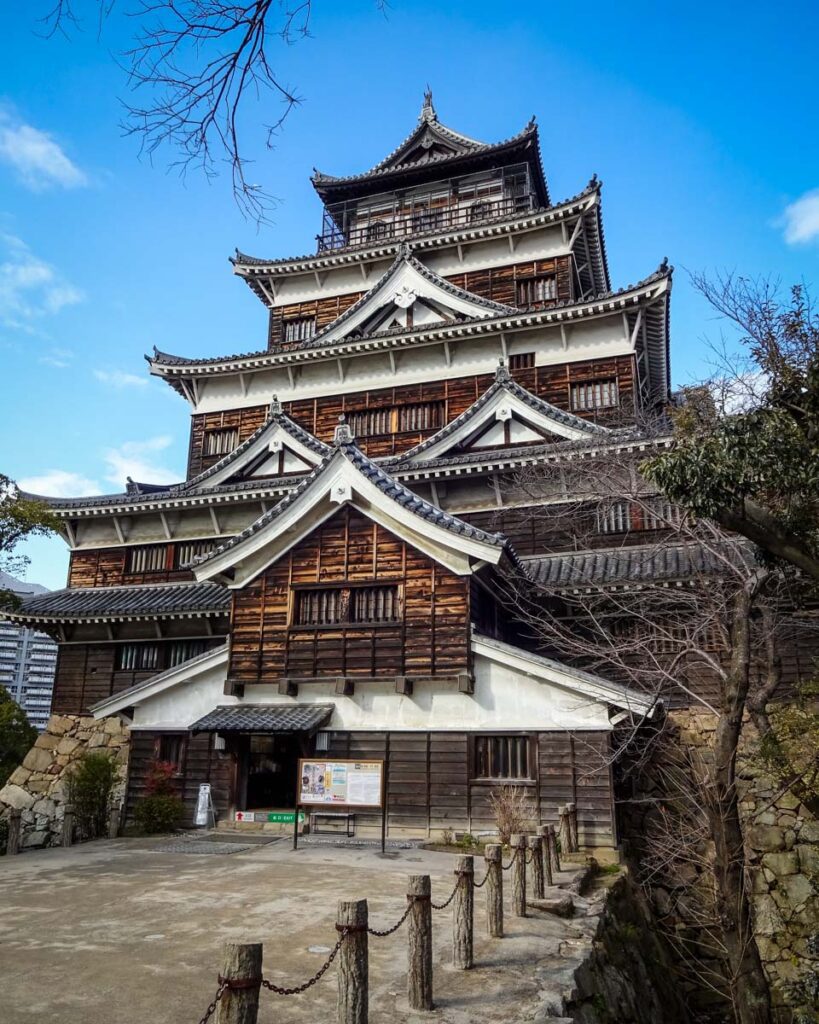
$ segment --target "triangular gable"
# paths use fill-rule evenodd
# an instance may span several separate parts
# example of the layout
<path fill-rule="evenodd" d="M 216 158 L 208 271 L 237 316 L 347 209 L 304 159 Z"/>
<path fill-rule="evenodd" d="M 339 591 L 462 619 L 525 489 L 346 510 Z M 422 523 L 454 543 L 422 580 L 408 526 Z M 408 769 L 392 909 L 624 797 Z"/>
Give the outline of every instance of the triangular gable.
<path fill-rule="evenodd" d="M 335 448 L 316 470 L 288 495 L 241 533 L 194 563 L 192 568 L 198 580 L 218 579 L 232 589 L 243 587 L 347 503 L 459 576 L 471 574 L 479 564 L 497 564 L 505 553 L 512 558 L 505 538 L 499 534 L 490 534 L 447 514 L 396 481 L 363 454 L 353 442 L 346 424 L 337 428 Z"/>
<path fill-rule="evenodd" d="M 416 127 L 404 141 L 391 153 L 367 173 L 382 172 L 443 158 L 462 155 L 486 148 L 485 144 L 455 131 L 443 125 L 438 119 L 432 100 L 431 92 L 426 92 L 424 98 L 424 103 Z"/>
<path fill-rule="evenodd" d="M 333 322 L 310 339 L 309 345 L 336 343 L 345 339 L 371 335 L 395 325 L 405 328 L 457 320 L 482 318 L 520 313 L 517 309 L 480 297 L 453 285 L 427 268 L 412 256 L 408 246 L 402 244 L 395 261 L 374 287 Z"/>
<path fill-rule="evenodd" d="M 236 448 L 213 466 L 192 478 L 178 489 L 183 491 L 267 477 L 274 477 L 309 473 L 329 454 L 330 448 L 298 425 L 284 413 L 278 400 L 273 398 L 266 422 Z"/>
<path fill-rule="evenodd" d="M 610 429 L 591 422 L 557 408 L 514 382 L 502 361 L 490 388 L 459 416 L 431 437 L 396 458 L 389 464 L 402 466 L 444 457 L 449 454 L 520 444 L 531 444 L 554 440 L 577 440 L 610 434 Z"/>
<path fill-rule="evenodd" d="M 657 707 L 656 699 L 631 688 L 620 685 L 597 675 L 554 660 L 532 653 L 495 639 L 474 634 L 472 642 L 473 653 L 478 657 L 484 657 L 500 664 L 516 673 L 535 677 L 577 695 L 580 700 L 605 704 L 642 717 L 652 717 Z"/>

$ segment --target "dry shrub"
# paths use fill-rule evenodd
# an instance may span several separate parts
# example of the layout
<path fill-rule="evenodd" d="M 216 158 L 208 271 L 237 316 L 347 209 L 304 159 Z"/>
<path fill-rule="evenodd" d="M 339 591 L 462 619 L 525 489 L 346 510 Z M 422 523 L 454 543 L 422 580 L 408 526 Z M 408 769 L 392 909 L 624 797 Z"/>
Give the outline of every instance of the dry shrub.
<path fill-rule="evenodd" d="M 501 843 L 508 845 L 513 834 L 525 831 L 526 825 L 530 816 L 525 791 L 522 787 L 504 786 L 490 792 L 489 801 Z"/>

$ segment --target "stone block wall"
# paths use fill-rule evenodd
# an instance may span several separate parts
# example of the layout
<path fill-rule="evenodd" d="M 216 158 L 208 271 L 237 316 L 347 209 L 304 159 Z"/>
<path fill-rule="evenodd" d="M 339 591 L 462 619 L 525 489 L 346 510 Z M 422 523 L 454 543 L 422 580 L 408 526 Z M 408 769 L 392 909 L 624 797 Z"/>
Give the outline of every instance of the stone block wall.
<path fill-rule="evenodd" d="M 758 738 L 750 722 L 746 722 L 737 767 L 737 790 L 746 845 L 746 859 L 756 942 L 771 985 L 775 1020 L 784 1024 L 814 1024 L 819 1021 L 819 821 L 794 793 L 770 778 L 752 755 Z M 702 848 L 702 863 L 673 863 L 663 874 L 655 873 L 647 885 L 655 913 L 665 931 L 696 941 L 703 920 L 696 896 L 698 887 L 705 891 L 712 885 L 707 865 L 714 851 L 706 841 Z M 646 765 L 635 790 L 623 803 L 622 835 L 639 868 L 642 837 L 647 834 L 651 815 L 659 813 L 668 794 L 662 786 L 662 773 Z M 697 711 L 681 710 L 670 713 L 668 721 L 678 744 L 694 751 L 706 762 L 712 745 L 715 716 Z M 698 1020 L 724 1020 L 725 1005 L 693 976 L 685 985 Z M 723 967 L 706 956 L 700 959 L 701 966 L 717 975 Z"/>
<path fill-rule="evenodd" d="M 44 731 L 0 792 L 0 817 L 5 816 L 10 808 L 20 809 L 22 823 L 21 848 L 43 847 L 60 843 L 65 805 L 68 799 L 68 775 L 85 752 L 110 752 L 120 765 L 118 779 L 112 798 L 115 806 L 119 806 L 124 799 L 129 748 L 129 730 L 118 718 L 96 719 L 84 716 L 51 715 Z"/>

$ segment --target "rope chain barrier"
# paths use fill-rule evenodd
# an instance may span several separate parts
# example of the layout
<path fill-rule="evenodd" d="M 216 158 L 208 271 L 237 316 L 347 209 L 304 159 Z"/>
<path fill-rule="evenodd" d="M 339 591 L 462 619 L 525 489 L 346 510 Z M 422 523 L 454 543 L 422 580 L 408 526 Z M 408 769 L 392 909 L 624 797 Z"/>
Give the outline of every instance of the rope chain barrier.
<path fill-rule="evenodd" d="M 520 852 L 520 848 L 516 848 L 516 849 L 507 865 L 502 863 L 502 870 L 506 871 L 510 870 L 515 863 L 518 857 Z"/>
<path fill-rule="evenodd" d="M 387 937 L 396 932 L 406 920 L 412 908 L 414 899 L 408 896 L 408 903 L 406 909 L 395 925 L 384 930 L 379 930 L 367 927 L 368 934 L 378 938 Z"/>
<path fill-rule="evenodd" d="M 217 1006 L 228 986 L 226 983 L 220 983 L 212 1000 L 206 1009 L 198 1024 L 206 1024 L 215 1011 Z"/>
<path fill-rule="evenodd" d="M 454 888 L 449 896 L 443 904 L 436 904 L 430 900 L 433 911 L 434 910 L 442 910 L 449 906 L 461 885 L 460 878 L 466 875 L 466 872 L 457 872 L 458 876 L 459 876 Z"/>
<path fill-rule="evenodd" d="M 473 886 L 475 889 L 479 889 L 485 885 L 489 877 L 490 873 L 490 869 L 487 869 L 486 873 L 483 878 L 481 882 L 475 882 L 473 877 Z"/>

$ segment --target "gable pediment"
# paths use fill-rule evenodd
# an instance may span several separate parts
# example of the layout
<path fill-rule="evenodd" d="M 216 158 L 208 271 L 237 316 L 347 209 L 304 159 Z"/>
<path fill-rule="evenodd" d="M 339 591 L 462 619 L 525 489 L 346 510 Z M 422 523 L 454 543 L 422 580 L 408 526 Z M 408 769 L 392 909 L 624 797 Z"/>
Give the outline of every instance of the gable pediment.
<path fill-rule="evenodd" d="M 402 247 L 393 265 L 374 287 L 338 318 L 311 339 L 310 345 L 334 343 L 376 334 L 395 328 L 407 330 L 421 326 L 516 313 L 516 309 L 480 297 L 453 285 L 427 268 L 411 255 L 407 247 Z"/>
<path fill-rule="evenodd" d="M 479 450 L 570 440 L 577 440 L 610 433 L 608 429 L 561 410 L 544 401 L 511 380 L 505 367 L 501 367 L 494 384 L 472 406 L 430 438 L 395 460 L 401 464 L 418 463 Z"/>

